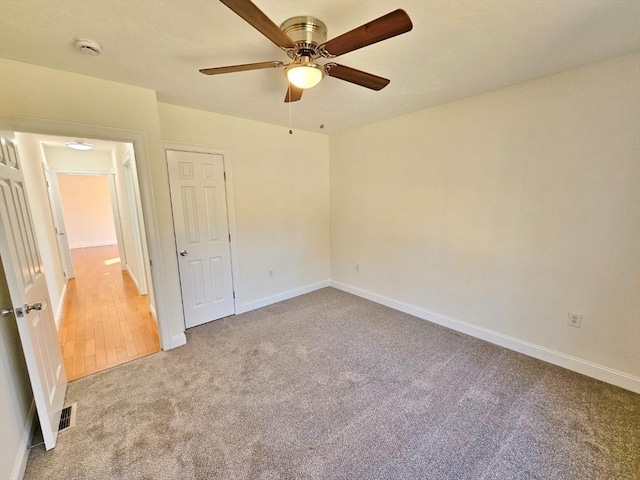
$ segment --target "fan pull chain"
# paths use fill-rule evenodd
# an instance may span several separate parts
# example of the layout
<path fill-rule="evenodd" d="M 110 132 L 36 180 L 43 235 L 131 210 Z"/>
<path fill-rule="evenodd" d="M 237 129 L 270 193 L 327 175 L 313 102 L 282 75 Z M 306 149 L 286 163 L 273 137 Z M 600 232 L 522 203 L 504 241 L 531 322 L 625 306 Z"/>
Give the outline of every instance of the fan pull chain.
<path fill-rule="evenodd" d="M 288 97 L 289 103 L 288 101 L 289 107 L 289 125 L 290 129 L 289 130 L 289 134 L 291 135 L 293 134 L 292 127 L 292 119 L 291 90 L 291 84 L 292 83 L 288 82 Z"/>
<path fill-rule="evenodd" d="M 320 129 L 324 129 L 323 117 L 324 103 L 323 84 L 325 82 L 321 82 L 320 84 L 321 98 L 321 118 Z"/>

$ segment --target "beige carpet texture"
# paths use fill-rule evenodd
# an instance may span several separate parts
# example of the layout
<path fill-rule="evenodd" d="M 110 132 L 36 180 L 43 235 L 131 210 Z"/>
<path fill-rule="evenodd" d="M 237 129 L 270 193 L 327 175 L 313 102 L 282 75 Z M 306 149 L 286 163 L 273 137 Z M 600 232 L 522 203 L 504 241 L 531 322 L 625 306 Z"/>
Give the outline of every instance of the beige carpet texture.
<path fill-rule="evenodd" d="M 46 453 L 41 445 L 31 450 L 25 479 L 183 479 L 520 479 L 640 479 L 640 395 L 598 381 L 439 326 L 331 288 L 327 288 L 248 313 L 223 319 L 187 331 L 188 345 L 166 352 L 161 352 L 70 383 L 66 403 L 78 402 L 77 425 L 59 435 L 56 449 Z"/>

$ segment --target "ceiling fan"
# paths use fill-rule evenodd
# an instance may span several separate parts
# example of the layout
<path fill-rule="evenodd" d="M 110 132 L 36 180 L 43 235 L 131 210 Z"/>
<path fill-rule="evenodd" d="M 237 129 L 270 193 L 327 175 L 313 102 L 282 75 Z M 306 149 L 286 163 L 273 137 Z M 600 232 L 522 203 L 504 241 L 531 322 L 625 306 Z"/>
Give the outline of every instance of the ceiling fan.
<path fill-rule="evenodd" d="M 390 83 L 388 79 L 332 62 L 322 64 L 316 63 L 319 58 L 333 59 L 338 56 L 410 31 L 413 25 L 405 10 L 398 9 L 326 42 L 327 30 L 325 24 L 316 18 L 309 16 L 299 16 L 288 19 L 279 27 L 274 23 L 250 0 L 219 0 L 284 51 L 290 58 L 291 62 L 272 61 L 202 69 L 201 74 L 212 75 L 251 70 L 283 67 L 289 83 L 284 102 L 295 102 L 301 99 L 303 90 L 317 85 L 326 75 L 374 90 L 380 90 Z"/>

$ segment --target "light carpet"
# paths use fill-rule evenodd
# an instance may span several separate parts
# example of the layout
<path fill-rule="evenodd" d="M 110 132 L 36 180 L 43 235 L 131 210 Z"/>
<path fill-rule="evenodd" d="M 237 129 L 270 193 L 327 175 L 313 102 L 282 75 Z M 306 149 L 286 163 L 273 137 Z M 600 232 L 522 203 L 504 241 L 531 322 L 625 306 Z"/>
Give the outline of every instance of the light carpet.
<path fill-rule="evenodd" d="M 627 391 L 447 329 L 334 289 L 328 288 L 251 312 L 189 329 L 187 346 L 163 352 L 70 383 L 66 403 L 78 402 L 77 426 L 60 434 L 57 447 L 48 453 L 40 446 L 31 451 L 25 479 L 465 479 L 640 479 L 640 396 Z"/>

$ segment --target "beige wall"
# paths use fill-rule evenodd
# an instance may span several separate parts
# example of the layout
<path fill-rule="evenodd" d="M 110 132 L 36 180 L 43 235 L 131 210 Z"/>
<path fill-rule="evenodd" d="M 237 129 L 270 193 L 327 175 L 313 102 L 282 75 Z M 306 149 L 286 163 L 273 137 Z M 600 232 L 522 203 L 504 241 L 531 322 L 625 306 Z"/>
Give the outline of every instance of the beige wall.
<path fill-rule="evenodd" d="M 640 225 L 639 56 L 631 55 L 444 105 L 332 136 L 331 141 L 331 278 L 336 281 L 635 376 L 640 375 Z M 585 314 L 580 330 L 566 325 L 568 311 Z"/>
<path fill-rule="evenodd" d="M 242 307 L 248 308 L 265 298 L 329 280 L 329 169 L 328 136 L 299 131 L 290 136 L 286 128 L 160 103 L 158 104 L 163 139 L 167 141 L 201 144 L 229 150 L 232 163 L 236 222 L 238 231 L 240 279 L 234 279 L 241 295 L 239 299 Z M 267 272 L 274 269 L 274 277 L 270 279 Z"/>
<path fill-rule="evenodd" d="M 81 248 L 117 244 L 111 201 L 109 178 L 105 175 L 71 175 L 57 173 L 57 180 L 60 198 L 65 224 L 67 237 L 70 248 Z"/>
<path fill-rule="evenodd" d="M 15 317 L 13 315 L 1 319 L 0 324 L 0 424 L 1 428 L 0 439 L 0 479 L 12 480 L 22 478 L 28 453 L 27 449 L 30 438 L 31 425 L 29 421 L 29 414 L 33 399 L 24 357 L 22 350 Z M 0 304 L 3 308 L 12 304 L 2 263 L 0 261 Z"/>
<path fill-rule="evenodd" d="M 150 164 L 161 249 L 158 253 L 164 265 L 162 276 L 163 300 L 167 305 L 167 318 L 172 338 L 181 337 L 184 329 L 166 165 L 162 140 L 201 144 L 229 149 L 233 163 L 236 213 L 238 230 L 240 278 L 235 279 L 241 307 L 249 308 L 272 296 L 329 280 L 329 210 L 328 137 L 298 130 L 291 136 L 284 128 L 241 119 L 157 103 L 153 91 L 56 70 L 0 59 L 0 115 L 32 117 L 133 130 L 145 133 Z M 275 274 L 273 279 L 267 276 L 272 268 Z M 150 251 L 151 261 L 155 252 Z"/>
<path fill-rule="evenodd" d="M 112 168 L 112 160 L 110 151 L 101 150 L 78 151 L 66 147 L 50 146 L 44 145 L 43 150 L 48 166 L 53 170 L 104 172 L 110 172 Z"/>
<path fill-rule="evenodd" d="M 140 294 L 148 293 L 141 290 L 145 283 L 145 275 L 149 278 L 148 263 L 144 259 L 149 257 L 146 247 L 146 239 L 141 223 L 143 219 L 139 199 L 140 194 L 137 179 L 137 173 L 134 153 L 131 145 L 121 143 L 116 146 L 112 153 L 112 165 L 115 172 L 115 183 L 118 200 L 118 206 L 121 223 L 123 241 L 126 259 L 126 267 L 137 286 Z M 151 308 L 155 315 L 153 299 L 150 298 Z M 128 164 L 123 166 L 123 161 L 128 158 Z M 154 295 L 151 290 L 150 295 Z"/>

